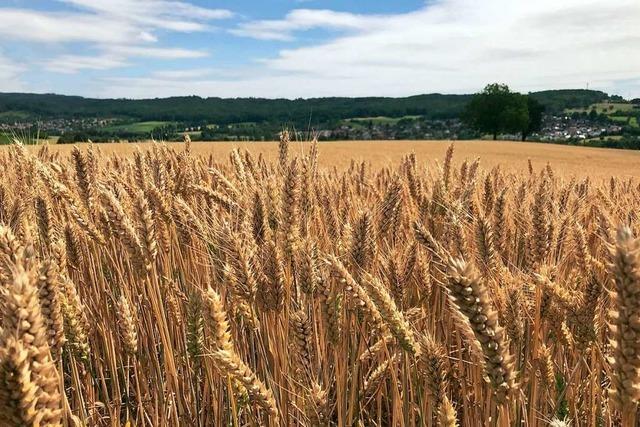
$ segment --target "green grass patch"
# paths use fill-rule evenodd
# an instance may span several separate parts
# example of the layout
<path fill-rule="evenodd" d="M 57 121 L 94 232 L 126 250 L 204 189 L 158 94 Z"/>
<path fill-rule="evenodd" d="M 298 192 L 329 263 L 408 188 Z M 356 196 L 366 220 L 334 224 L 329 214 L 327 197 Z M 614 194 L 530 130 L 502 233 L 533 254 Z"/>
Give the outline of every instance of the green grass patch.
<path fill-rule="evenodd" d="M 609 119 L 617 123 L 621 123 L 625 124 L 629 121 L 629 117 L 627 116 L 608 116 Z"/>
<path fill-rule="evenodd" d="M 637 117 L 631 116 L 633 117 L 627 116 L 609 116 L 609 119 L 612 121 L 622 125 L 628 125 L 632 127 L 637 128 L 639 127 L 639 125 Z"/>
<path fill-rule="evenodd" d="M 369 124 L 376 126 L 383 126 L 385 125 L 392 126 L 396 125 L 399 121 L 404 120 L 415 120 L 420 118 L 423 116 L 415 115 L 405 115 L 407 116 L 397 117 L 378 116 L 372 117 L 360 117 L 350 118 L 342 120 L 342 124 L 347 125 L 353 128 L 357 129 L 361 129 L 365 128 L 369 126 Z"/>
<path fill-rule="evenodd" d="M 102 129 L 111 132 L 119 132 L 142 133 L 149 133 L 154 129 L 166 125 L 173 124 L 176 122 L 164 121 L 147 121 L 143 122 L 138 122 L 123 124 L 108 126 Z"/>
<path fill-rule="evenodd" d="M 585 139 L 584 142 L 595 141 L 619 141 L 623 139 L 623 135 L 608 135 L 610 136 L 600 137 L 594 137 Z"/>
<path fill-rule="evenodd" d="M 633 105 L 630 103 L 620 103 L 603 102 L 599 103 L 593 104 L 586 108 L 582 108 L 568 109 L 564 111 L 570 114 L 576 112 L 583 112 L 588 113 L 594 109 L 595 109 L 598 114 L 607 114 L 622 113 L 631 112 L 633 109 Z"/>
<path fill-rule="evenodd" d="M 10 121 L 8 122 L 15 121 L 23 121 L 29 118 L 30 116 L 28 113 L 20 111 L 2 111 L 4 112 L 0 112 L 0 121 Z"/>
<path fill-rule="evenodd" d="M 414 115 L 408 115 L 401 117 L 389 117 L 385 116 L 367 117 L 360 117 L 345 119 L 344 122 L 349 123 L 356 123 L 366 125 L 370 123 L 374 125 L 386 125 L 384 124 L 395 125 L 400 121 L 404 119 L 413 120 L 420 118 L 422 116 Z"/>

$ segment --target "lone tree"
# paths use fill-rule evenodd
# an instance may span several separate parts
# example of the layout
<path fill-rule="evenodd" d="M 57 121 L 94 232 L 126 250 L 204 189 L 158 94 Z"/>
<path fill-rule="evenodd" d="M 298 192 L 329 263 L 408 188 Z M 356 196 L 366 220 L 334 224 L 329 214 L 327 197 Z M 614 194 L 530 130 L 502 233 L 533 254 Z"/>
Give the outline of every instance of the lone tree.
<path fill-rule="evenodd" d="M 525 141 L 527 137 L 532 133 L 540 130 L 542 125 L 542 117 L 545 110 L 545 107 L 540 103 L 529 95 L 525 96 L 527 104 L 528 116 L 528 122 L 526 126 L 522 128 L 521 135 L 522 137 L 522 141 Z"/>
<path fill-rule="evenodd" d="M 529 114 L 526 96 L 510 91 L 506 84 L 488 84 L 483 91 L 475 95 L 467 106 L 464 116 L 466 122 L 478 131 L 491 134 L 496 141 L 498 134 L 503 132 L 512 133 L 521 133 L 527 130 L 529 125 Z"/>

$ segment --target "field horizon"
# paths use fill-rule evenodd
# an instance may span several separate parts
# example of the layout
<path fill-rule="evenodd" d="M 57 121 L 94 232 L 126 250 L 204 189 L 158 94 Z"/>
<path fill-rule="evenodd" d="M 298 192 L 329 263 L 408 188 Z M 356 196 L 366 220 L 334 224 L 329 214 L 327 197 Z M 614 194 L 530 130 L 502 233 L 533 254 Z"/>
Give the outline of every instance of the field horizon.
<path fill-rule="evenodd" d="M 434 163 L 434 159 L 442 159 L 449 145 L 454 144 L 458 159 L 467 159 L 471 161 L 479 157 L 484 169 L 499 166 L 508 172 L 527 171 L 529 159 L 536 170 L 545 167 L 547 163 L 559 170 L 578 177 L 607 178 L 614 176 L 621 178 L 640 177 L 640 151 L 632 150 L 602 148 L 501 140 L 497 141 L 481 140 L 462 141 L 458 140 L 409 140 L 383 141 L 373 140 L 371 141 L 323 141 L 318 143 L 321 148 L 320 165 L 344 169 L 351 165 L 352 160 L 370 162 L 373 167 L 388 166 L 396 166 L 407 153 L 414 153 L 421 162 Z M 255 155 L 263 154 L 267 160 L 277 160 L 279 143 L 270 141 L 225 142 L 217 141 L 191 142 L 192 149 L 195 154 L 218 155 L 225 159 L 234 148 L 248 149 Z M 134 153 L 138 148 L 145 150 L 153 147 L 153 141 L 138 143 L 97 143 L 93 145 L 108 154 L 114 152 L 125 155 Z M 302 156 L 308 152 L 311 143 L 291 141 L 290 145 L 292 154 Z M 90 144 L 84 143 L 76 144 L 54 144 L 49 146 L 62 154 L 69 154 L 75 145 L 82 149 Z M 177 149 L 184 144 L 179 142 L 161 142 Z"/>

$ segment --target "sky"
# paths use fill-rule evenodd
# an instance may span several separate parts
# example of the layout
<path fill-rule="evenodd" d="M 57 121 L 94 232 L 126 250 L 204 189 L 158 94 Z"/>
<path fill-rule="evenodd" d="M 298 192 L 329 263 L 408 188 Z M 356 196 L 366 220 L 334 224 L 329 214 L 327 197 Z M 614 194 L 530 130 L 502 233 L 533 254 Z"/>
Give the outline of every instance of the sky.
<path fill-rule="evenodd" d="M 0 0 L 0 92 L 54 93 L 104 98 L 147 98 L 188 95 L 231 97 L 305 98 L 327 96 L 405 96 L 426 93 L 473 93 L 492 82 L 504 83 L 521 92 L 566 88 L 592 88 L 629 98 L 640 97 L 640 0 L 392 0 L 327 0 Z"/>

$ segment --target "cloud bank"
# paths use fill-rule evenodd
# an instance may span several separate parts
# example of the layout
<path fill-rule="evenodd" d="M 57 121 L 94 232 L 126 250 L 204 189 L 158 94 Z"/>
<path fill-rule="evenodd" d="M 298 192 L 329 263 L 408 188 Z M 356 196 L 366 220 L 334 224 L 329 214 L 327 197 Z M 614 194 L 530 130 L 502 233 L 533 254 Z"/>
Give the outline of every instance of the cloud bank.
<path fill-rule="evenodd" d="M 78 72 L 101 66 L 105 69 L 128 67 L 131 57 L 144 57 L 157 59 L 204 58 L 209 52 L 174 46 L 157 46 L 158 32 L 169 31 L 185 33 L 210 31 L 212 21 L 225 20 L 226 38 L 251 41 L 252 46 L 270 46 L 262 53 L 243 61 L 218 62 L 215 58 L 207 58 L 207 65 L 164 68 L 158 63 L 141 76 L 105 76 L 78 90 L 80 94 L 96 96 L 147 97 L 180 95 L 285 97 L 344 96 L 400 96 L 431 92 L 464 93 L 477 91 L 490 82 L 504 82 L 521 91 L 560 88 L 591 88 L 613 91 L 627 97 L 640 96 L 640 57 L 637 53 L 640 40 L 640 2 L 633 0 L 596 1 L 592 0 L 538 0 L 534 2 L 521 0 L 437 0 L 409 13 L 371 15 L 321 9 L 294 9 L 273 20 L 248 20 L 227 10 L 201 8 L 185 2 L 152 0 L 118 0 L 106 2 L 95 0 L 63 0 L 80 10 L 73 14 L 58 14 L 0 8 L 0 23 L 27 13 L 31 19 L 21 16 L 29 30 L 0 28 L 0 36 L 29 37 L 40 42 L 84 40 L 93 44 L 95 52 L 86 59 L 80 56 L 62 57 L 69 65 L 56 67 L 53 61 L 46 66 L 59 72 Z M 53 19 L 57 24 L 73 21 L 74 30 L 50 23 Z M 96 29 L 96 19 L 102 19 L 104 25 Z"/>
<path fill-rule="evenodd" d="M 0 92 L 16 92 L 26 89 L 18 77 L 24 70 L 24 68 L 15 64 L 3 55 L 2 51 L 0 51 Z"/>
<path fill-rule="evenodd" d="M 211 30 L 210 21 L 231 18 L 233 13 L 225 9 L 211 9 L 199 7 L 180 1 L 146 0 L 61 0 L 59 2 L 74 6 L 79 11 L 67 12 L 52 12 L 13 8 L 0 8 L 0 19 L 5 25 L 0 26 L 0 37 L 7 40 L 50 45 L 80 44 L 92 52 L 84 54 L 64 54 L 48 59 L 44 63 L 47 70 L 60 73 L 75 73 L 85 70 L 107 70 L 129 66 L 128 59 L 134 57 L 161 59 L 181 59 L 206 57 L 209 53 L 198 50 L 162 46 L 158 46 L 157 32 L 162 31 L 187 33 Z"/>

